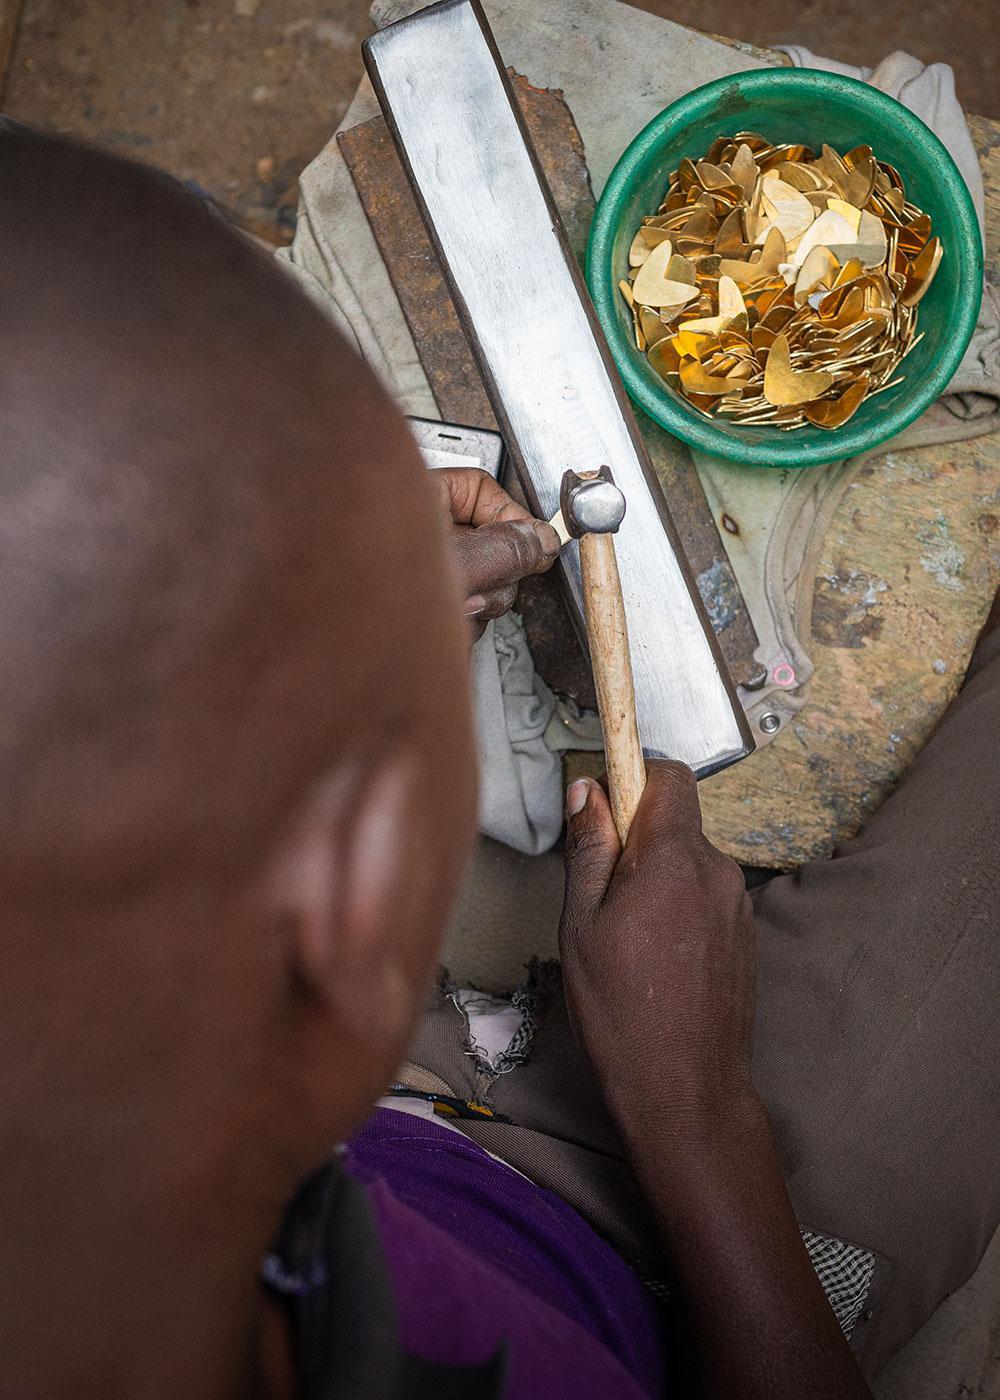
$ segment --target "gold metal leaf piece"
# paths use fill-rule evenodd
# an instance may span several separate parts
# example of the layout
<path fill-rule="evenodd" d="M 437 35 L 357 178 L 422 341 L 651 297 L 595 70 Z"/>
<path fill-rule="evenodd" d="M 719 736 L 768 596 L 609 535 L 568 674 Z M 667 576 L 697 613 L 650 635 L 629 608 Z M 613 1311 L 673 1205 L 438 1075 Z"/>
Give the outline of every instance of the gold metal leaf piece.
<path fill-rule="evenodd" d="M 736 282 L 728 276 L 720 276 L 718 292 L 718 311 L 720 318 L 727 318 L 730 322 L 741 316 L 746 316 L 747 309 L 741 292 Z"/>
<path fill-rule="evenodd" d="M 629 266 L 633 268 L 641 267 L 648 257 L 651 250 L 649 245 L 642 237 L 643 231 L 639 230 L 631 242 L 629 253 Z"/>
<path fill-rule="evenodd" d="M 697 271 L 694 263 L 683 255 L 674 254 L 667 263 L 665 274 L 666 280 L 687 284 L 693 287 L 698 287 L 698 280 Z"/>
<path fill-rule="evenodd" d="M 816 426 L 831 429 L 842 426 L 855 412 L 867 394 L 869 387 L 869 375 L 863 374 L 836 399 L 825 399 L 818 402 L 807 404 L 804 411 L 808 420 Z"/>
<path fill-rule="evenodd" d="M 672 256 L 672 245 L 669 240 L 660 244 L 651 251 L 639 270 L 632 287 L 633 297 L 637 303 L 649 306 L 658 306 L 675 302 L 679 299 L 667 291 L 666 276 L 666 269 Z"/>
<path fill-rule="evenodd" d="M 830 248 L 834 245 L 849 245 L 857 241 L 855 233 L 843 215 L 829 209 L 817 218 L 800 240 L 792 256 L 792 261 L 797 267 L 801 267 L 814 247 L 822 245 Z"/>
<path fill-rule="evenodd" d="M 937 237 L 931 239 L 910 265 L 909 272 L 903 293 L 900 299 L 903 306 L 912 307 L 917 305 L 930 287 L 943 255 L 943 246 Z"/>
<path fill-rule="evenodd" d="M 669 230 L 662 227 L 644 226 L 638 232 L 637 236 L 650 249 L 655 247 L 660 243 L 670 238 Z"/>
<path fill-rule="evenodd" d="M 762 191 L 762 203 L 767 222 L 763 230 L 758 231 L 754 241 L 762 245 L 768 229 L 777 226 L 785 239 L 786 245 L 801 237 L 813 222 L 815 215 L 813 207 L 803 194 L 775 176 L 764 180 Z"/>
<path fill-rule="evenodd" d="M 852 281 L 861 275 L 864 269 L 861 260 L 857 258 L 850 258 L 841 266 L 833 284 L 835 288 Z"/>
<path fill-rule="evenodd" d="M 847 422 L 865 399 L 903 382 L 895 373 L 923 335 L 917 330 L 918 304 L 931 284 L 943 253 L 928 216 L 907 198 L 901 174 L 862 144 L 843 154 L 824 144 L 819 155 L 800 142 L 770 142 L 756 132 L 717 136 L 701 157 L 680 160 L 658 209 L 642 218 L 628 250 L 629 278 L 617 284 L 630 310 L 636 347 L 659 377 L 707 419 L 722 417 L 736 426 L 794 431 L 809 425 L 831 431 Z"/>
<path fill-rule="evenodd" d="M 798 371 L 792 368 L 787 337 L 784 332 L 776 337 L 768 353 L 764 377 L 764 395 L 768 402 L 777 406 L 804 404 L 818 398 L 835 384 L 833 376 L 825 371 Z"/>
<path fill-rule="evenodd" d="M 744 238 L 743 212 L 738 208 L 732 210 L 723 221 L 714 242 L 714 251 L 722 256 L 740 258 L 746 254 L 747 248 Z"/>
<path fill-rule="evenodd" d="M 669 338 L 658 341 L 649 348 L 647 357 L 650 365 L 656 373 L 665 378 L 669 374 L 677 374 L 682 359 Z"/>
<path fill-rule="evenodd" d="M 744 141 L 738 147 L 731 161 L 730 168 L 732 179 L 742 188 L 744 199 L 748 202 L 752 199 L 758 176 L 758 170 L 749 146 Z"/>
<path fill-rule="evenodd" d="M 638 311 L 638 321 L 641 332 L 645 340 L 647 348 L 651 348 L 662 339 L 671 336 L 671 330 L 654 311 L 642 306 Z"/>
<path fill-rule="evenodd" d="M 698 360 L 683 359 L 680 364 L 679 373 L 681 384 L 687 392 L 702 395 L 715 396 L 729 393 L 734 387 L 727 377 L 709 375 Z"/>
<path fill-rule="evenodd" d="M 850 226 L 853 232 L 857 234 L 862 214 L 861 208 L 838 198 L 828 199 L 827 207 L 830 211 L 840 214 Z"/>
<path fill-rule="evenodd" d="M 794 289 L 794 297 L 797 305 L 801 305 L 811 293 L 821 286 L 828 288 L 832 287 L 840 269 L 838 261 L 824 245 L 817 245 L 810 250 L 798 271 Z"/>

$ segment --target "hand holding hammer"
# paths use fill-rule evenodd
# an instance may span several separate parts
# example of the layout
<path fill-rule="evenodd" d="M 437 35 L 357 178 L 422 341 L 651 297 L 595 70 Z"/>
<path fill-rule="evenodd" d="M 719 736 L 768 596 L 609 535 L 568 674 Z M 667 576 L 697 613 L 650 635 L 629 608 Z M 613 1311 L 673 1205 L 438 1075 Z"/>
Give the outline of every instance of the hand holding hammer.
<path fill-rule="evenodd" d="M 626 504 L 623 493 L 615 484 L 608 466 L 597 472 L 582 474 L 567 470 L 562 481 L 560 506 L 566 533 L 579 539 L 585 614 L 593 672 L 604 739 L 612 812 L 623 847 L 647 779 L 638 731 L 634 687 L 625 611 L 613 537 L 624 519 Z"/>

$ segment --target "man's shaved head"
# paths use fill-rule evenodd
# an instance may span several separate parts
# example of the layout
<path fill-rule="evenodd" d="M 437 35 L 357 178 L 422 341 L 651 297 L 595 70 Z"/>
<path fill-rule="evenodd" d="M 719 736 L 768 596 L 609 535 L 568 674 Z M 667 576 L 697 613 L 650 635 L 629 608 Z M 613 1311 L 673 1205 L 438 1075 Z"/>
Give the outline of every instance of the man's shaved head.
<path fill-rule="evenodd" d="M 252 1301 L 254 1263 L 296 1178 L 349 1127 L 387 1081 L 406 1047 L 471 832 L 474 792 L 461 601 L 423 465 L 391 401 L 288 274 L 165 176 L 65 142 L 0 127 L 0 870 L 4 1007 L 0 1023 L 0 1254 L 0 1394 L 215 1394 L 234 1355 L 219 1341 L 230 1313 Z"/>
<path fill-rule="evenodd" d="M 23 132 L 0 137 L 0 598 L 5 682 L 0 693 L 0 801 L 6 876 L 11 879 L 138 880 L 166 861 L 242 862 L 308 773 L 377 720 L 388 727 L 409 722 L 414 675 L 402 667 L 392 633 L 443 600 L 440 553 L 424 506 L 416 454 L 401 446 L 399 420 L 371 376 L 340 342 L 319 310 L 287 284 L 290 277 L 164 176 Z M 402 531 L 393 517 L 400 505 L 411 515 Z"/>

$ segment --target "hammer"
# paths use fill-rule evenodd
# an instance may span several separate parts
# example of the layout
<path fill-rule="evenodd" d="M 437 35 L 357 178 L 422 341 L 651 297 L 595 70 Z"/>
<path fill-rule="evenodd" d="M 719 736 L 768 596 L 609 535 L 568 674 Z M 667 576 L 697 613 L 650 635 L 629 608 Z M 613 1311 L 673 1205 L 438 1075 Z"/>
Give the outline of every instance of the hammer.
<path fill-rule="evenodd" d="M 647 779 L 638 731 L 634 685 L 623 596 L 613 537 L 625 517 L 626 501 L 606 465 L 596 472 L 580 474 L 568 469 L 561 482 L 560 503 L 561 521 L 567 536 L 579 538 L 585 617 L 607 763 L 611 809 L 623 847 Z"/>

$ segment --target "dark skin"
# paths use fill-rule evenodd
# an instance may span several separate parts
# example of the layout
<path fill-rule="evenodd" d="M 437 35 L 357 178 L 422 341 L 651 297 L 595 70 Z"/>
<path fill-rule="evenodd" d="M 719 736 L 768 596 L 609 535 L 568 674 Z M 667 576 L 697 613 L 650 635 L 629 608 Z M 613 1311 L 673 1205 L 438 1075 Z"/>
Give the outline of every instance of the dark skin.
<path fill-rule="evenodd" d="M 257 1265 L 296 1183 L 358 1124 L 402 1060 L 425 996 L 452 898 L 475 834 L 475 764 L 467 681 L 468 620 L 502 612 L 518 579 L 551 563 L 552 535 L 481 475 L 432 477 L 385 393 L 288 277 L 170 183 L 136 167 L 39 136 L 0 135 L 0 602 L 5 620 L 5 685 L 0 696 L 0 813 L 4 1013 L 0 1020 L 0 1394 L 30 1400 L 62 1395 L 181 1400 L 295 1394 L 287 1336 L 257 1290 Z M 776 1399 L 866 1394 L 798 1243 L 766 1122 L 749 1080 L 750 934 L 733 870 L 703 840 L 690 778 L 656 769 L 624 854 L 597 786 L 570 819 L 563 949 L 574 1018 L 671 1246 L 698 1338 L 704 1394 Z M 667 1034 L 656 1007 L 674 1008 Z"/>
<path fill-rule="evenodd" d="M 506 613 L 513 605 L 518 583 L 525 577 L 547 570 L 558 556 L 561 540 L 550 524 L 536 520 L 484 470 L 441 469 L 434 472 L 433 483 L 440 493 L 444 527 L 467 584 L 466 614 L 470 617 L 474 636 L 480 636 L 488 621 Z"/>
<path fill-rule="evenodd" d="M 566 857 L 566 896 L 559 937 L 564 979 L 571 1014 L 662 1232 L 681 1286 L 692 1344 L 690 1362 L 694 1392 L 708 1400 L 860 1400 L 871 1395 L 812 1268 L 787 1194 L 766 1108 L 754 1090 L 750 1072 L 756 952 L 752 909 L 740 869 L 704 838 L 695 777 L 683 764 L 650 762 L 647 786 L 623 851 L 603 787 L 584 779 L 569 788 Z"/>
<path fill-rule="evenodd" d="M 0 821 L 4 1010 L 0 1023 L 0 1106 L 6 1147 L 0 1165 L 0 1395 L 217 1398 L 258 1393 L 259 1262 L 296 1183 L 363 1117 L 401 1060 L 424 998 L 446 913 L 473 837 L 477 787 L 467 688 L 466 583 L 448 552 L 429 475 L 387 396 L 287 275 L 161 176 L 44 137 L 0 136 L 0 298 L 4 306 L 0 383 L 0 575 L 7 681 L 0 699 Z M 373 455 L 371 423 L 388 427 Z"/>
<path fill-rule="evenodd" d="M 524 512 L 471 476 L 457 485 L 451 529 L 464 532 L 461 561 L 449 549 L 441 492 L 384 392 L 288 276 L 166 179 L 105 156 L 33 134 L 0 135 L 0 361 L 0 577 L 7 679 L 0 701 L 0 815 L 4 1012 L 0 1022 L 0 1107 L 6 1148 L 0 1164 L 0 1393 L 23 1400 L 60 1395 L 189 1399 L 294 1391 L 278 1317 L 261 1311 L 257 1266 L 296 1185 L 365 1115 L 401 1061 L 426 995 L 446 915 L 475 832 L 476 780 L 468 689 L 468 600 L 544 566 L 545 531 L 522 528 Z"/>

